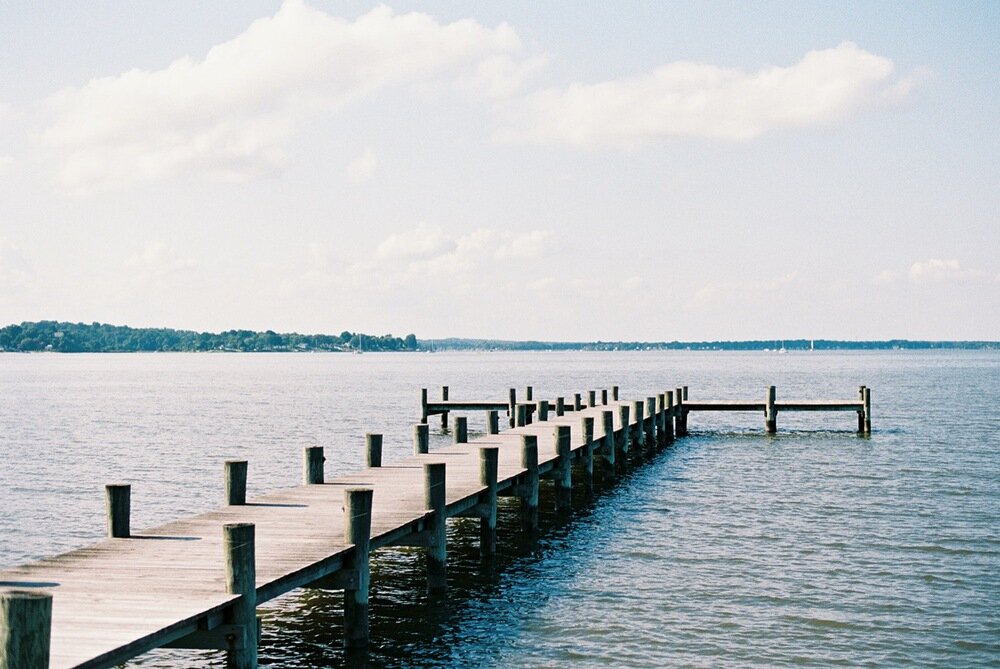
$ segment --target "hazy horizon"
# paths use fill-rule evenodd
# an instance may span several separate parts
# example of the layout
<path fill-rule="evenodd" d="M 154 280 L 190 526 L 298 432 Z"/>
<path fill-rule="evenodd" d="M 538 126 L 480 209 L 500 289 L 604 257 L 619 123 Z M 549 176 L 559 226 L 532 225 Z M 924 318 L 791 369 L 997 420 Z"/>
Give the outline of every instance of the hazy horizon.
<path fill-rule="evenodd" d="M 683 341 L 803 339 L 991 341 L 1000 333 L 999 108 L 1000 4 L 985 2 L 787 4 L 624 2 L 581 9 L 572 4 L 263 0 L 127 5 L 61 2 L 0 6 L 0 270 L 0 322 L 52 319 L 209 331 L 416 333 L 422 340 L 449 337 L 555 341 Z"/>

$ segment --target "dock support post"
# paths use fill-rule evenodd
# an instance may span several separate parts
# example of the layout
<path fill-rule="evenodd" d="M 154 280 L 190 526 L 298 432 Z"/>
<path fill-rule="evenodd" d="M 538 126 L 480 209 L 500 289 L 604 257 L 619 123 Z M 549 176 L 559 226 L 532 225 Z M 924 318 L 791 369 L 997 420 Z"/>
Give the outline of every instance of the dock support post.
<path fill-rule="evenodd" d="M 344 644 L 349 649 L 365 648 L 369 642 L 369 594 L 370 572 L 369 566 L 371 519 L 373 488 L 348 488 L 344 490 L 345 541 L 355 547 L 347 556 L 347 566 L 355 572 L 356 578 L 352 584 L 356 587 L 344 589 Z"/>
<path fill-rule="evenodd" d="M 496 535 L 498 468 L 498 460 L 499 448 L 495 446 L 488 446 L 480 448 L 480 482 L 487 490 L 482 494 L 480 503 L 484 506 L 485 511 L 480 520 L 480 550 L 482 558 L 490 558 L 496 554 Z"/>
<path fill-rule="evenodd" d="M 557 511 L 566 511 L 570 510 L 572 503 L 571 497 L 572 493 L 571 458 L 571 427 L 566 425 L 560 425 L 555 428 L 554 435 L 558 460 L 553 471 L 553 476 L 555 487 L 555 502 Z"/>
<path fill-rule="evenodd" d="M 509 424 L 510 428 L 514 428 L 516 425 L 517 410 L 516 393 L 516 388 L 509 388 Z"/>
<path fill-rule="evenodd" d="M 682 387 L 675 388 L 675 433 L 677 437 L 682 437 L 687 435 L 686 426 L 687 419 L 683 400 L 684 396 Z"/>
<path fill-rule="evenodd" d="M 521 519 L 523 528 L 534 534 L 539 530 L 539 482 L 537 436 L 533 435 L 521 435 L 521 465 L 526 471 L 521 489 Z"/>
<path fill-rule="evenodd" d="M 574 393 L 574 411 L 581 411 L 583 407 L 582 406 L 582 397 L 580 393 Z"/>
<path fill-rule="evenodd" d="M 312 446 L 314 447 L 305 447 L 304 452 L 304 459 L 303 482 L 306 484 L 324 484 L 324 462 L 325 460 L 323 447 Z"/>
<path fill-rule="evenodd" d="M 641 455 L 645 442 L 644 419 L 644 402 L 640 400 L 632 402 L 632 407 L 634 415 L 635 424 L 632 428 L 632 442 L 636 447 L 636 456 Z"/>
<path fill-rule="evenodd" d="M 556 416 L 563 416 L 565 413 L 565 398 L 561 396 L 556 398 Z"/>
<path fill-rule="evenodd" d="M 424 465 L 425 483 L 425 506 L 431 513 L 428 523 L 430 541 L 426 549 L 427 569 L 427 588 L 429 594 L 440 594 L 447 590 L 447 561 L 445 463 L 428 463 Z"/>
<path fill-rule="evenodd" d="M 646 402 L 645 424 L 646 432 L 646 447 L 647 453 L 651 455 L 655 453 L 657 449 L 657 426 L 659 414 L 656 411 L 656 405 L 657 401 L 656 397 L 647 397 Z"/>
<path fill-rule="evenodd" d="M 616 448 L 614 434 L 614 412 L 610 410 L 606 410 L 602 412 L 602 429 L 603 433 L 602 452 L 602 458 L 604 465 L 604 473 L 608 475 L 613 479 L 616 473 Z"/>
<path fill-rule="evenodd" d="M 858 388 L 858 393 L 857 398 L 862 404 L 862 408 L 859 409 L 857 413 L 858 419 L 858 428 L 857 430 L 858 434 L 864 434 L 865 430 L 865 412 L 863 407 L 865 386 L 861 384 Z"/>
<path fill-rule="evenodd" d="M 457 416 L 455 419 L 455 427 L 453 435 L 453 441 L 455 444 L 468 443 L 468 425 L 466 416 Z"/>
<path fill-rule="evenodd" d="M 668 419 L 666 409 L 666 396 L 664 392 L 657 395 L 657 409 L 656 413 L 657 421 L 657 448 L 660 449 L 664 448 L 666 444 L 666 424 Z"/>
<path fill-rule="evenodd" d="M 499 434 L 499 418 L 498 411 L 492 410 L 487 413 L 487 432 L 491 435 Z"/>
<path fill-rule="evenodd" d="M 50 657 L 52 598 L 51 593 L 14 590 L 0 593 L 0 669 L 48 669 Z"/>
<path fill-rule="evenodd" d="M 428 396 L 428 392 L 427 388 L 421 388 L 421 416 L 420 423 L 427 423 L 428 414 L 427 412 Z"/>
<path fill-rule="evenodd" d="M 224 462 L 224 480 L 226 505 L 245 505 L 246 501 L 246 492 L 248 465 L 247 460 L 233 460 Z"/>
<path fill-rule="evenodd" d="M 864 434 L 871 435 L 871 389 L 865 386 L 864 393 Z"/>
<path fill-rule="evenodd" d="M 674 440 L 674 427 L 673 422 L 674 412 L 673 399 L 674 395 L 673 391 L 667 391 L 664 393 L 665 397 L 665 442 L 668 444 Z"/>
<path fill-rule="evenodd" d="M 382 457 L 383 435 L 378 433 L 366 433 L 365 437 L 366 443 L 366 466 L 370 468 L 382 467 Z"/>
<path fill-rule="evenodd" d="M 766 432 L 770 434 L 776 433 L 776 412 L 775 408 L 776 396 L 776 387 L 772 385 L 768 388 L 766 400 L 765 421 Z"/>
<path fill-rule="evenodd" d="M 447 430 L 448 426 L 449 412 L 444 410 L 441 414 L 441 426 L 443 430 Z M 442 386 L 441 393 L 442 397 L 442 401 L 447 401 L 449 398 L 449 386 Z"/>
<path fill-rule="evenodd" d="M 413 436 L 414 454 L 416 455 L 429 453 L 429 426 L 425 423 L 420 424 L 415 424 L 413 427 Z"/>
<path fill-rule="evenodd" d="M 517 427 L 522 427 L 528 424 L 528 415 L 527 406 L 523 404 L 517 405 Z"/>
<path fill-rule="evenodd" d="M 594 416 L 587 416 L 582 419 L 582 428 L 584 439 L 583 458 L 582 466 L 584 475 L 584 484 L 585 492 L 588 498 L 592 496 L 593 492 L 594 472 L 593 458 L 594 450 Z"/>
<path fill-rule="evenodd" d="M 619 472 L 625 472 L 628 466 L 630 431 L 629 419 L 630 417 L 630 406 L 626 403 L 619 405 L 619 421 L 621 426 L 620 437 L 617 441 L 617 446 L 616 463 Z"/>
<path fill-rule="evenodd" d="M 106 508 L 108 537 L 115 538 L 128 538 L 130 534 L 130 494 L 131 486 L 127 484 L 110 484 L 105 486 L 106 496 Z"/>
<path fill-rule="evenodd" d="M 548 420 L 549 408 L 549 402 L 545 400 L 541 400 L 537 402 L 537 418 L 539 422 L 543 422 Z"/>
<path fill-rule="evenodd" d="M 533 386 L 526 386 L 525 395 L 525 402 L 533 402 Z"/>
<path fill-rule="evenodd" d="M 606 388 L 601 390 L 601 405 L 604 406 L 608 405 L 608 391 Z"/>
<path fill-rule="evenodd" d="M 619 386 L 615 385 L 613 386 L 612 387 L 612 397 L 613 401 L 618 401 L 619 399 Z"/>
<path fill-rule="evenodd" d="M 596 399 L 597 395 L 595 390 L 589 390 L 588 393 L 588 408 L 592 408 L 598 405 Z"/>
<path fill-rule="evenodd" d="M 226 623 L 244 626 L 243 644 L 238 644 L 233 640 L 227 652 L 227 669 L 256 669 L 258 665 L 258 655 L 255 572 L 255 526 L 251 523 L 235 523 L 223 525 L 223 544 L 225 555 L 226 588 L 228 593 L 241 595 L 227 608 Z"/>

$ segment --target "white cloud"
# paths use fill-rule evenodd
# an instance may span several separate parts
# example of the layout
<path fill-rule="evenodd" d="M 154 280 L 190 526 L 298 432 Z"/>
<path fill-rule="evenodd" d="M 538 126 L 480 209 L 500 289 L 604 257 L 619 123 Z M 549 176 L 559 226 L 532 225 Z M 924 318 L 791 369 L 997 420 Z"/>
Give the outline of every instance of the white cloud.
<path fill-rule="evenodd" d="M 67 192 L 88 192 L 185 173 L 198 173 L 224 179 L 244 179 L 279 169 L 287 161 L 282 145 L 303 115 L 340 107 L 382 86 L 418 82 L 447 74 L 457 80 L 475 73 L 498 55 L 516 55 L 522 47 L 516 33 L 506 23 L 492 29 L 468 19 L 442 25 L 424 13 L 397 14 L 383 5 L 351 22 L 311 8 L 301 0 L 286 0 L 274 16 L 257 20 L 242 34 L 211 49 L 201 61 L 186 56 L 157 71 L 132 70 L 119 75 L 92 80 L 84 86 L 61 91 L 47 102 L 53 118 L 41 137 L 59 162 L 58 179 Z"/>
<path fill-rule="evenodd" d="M 8 167 L 13 164 L 14 160 L 13 156 L 7 155 L 0 155 L 0 171 Z"/>
<path fill-rule="evenodd" d="M 20 249 L 7 239 L 0 237 L 0 289 L 26 285 L 32 280 L 35 274 L 31 264 Z"/>
<path fill-rule="evenodd" d="M 958 260 L 930 259 L 913 263 L 909 270 L 909 277 L 913 282 L 920 283 L 957 281 L 981 279 L 987 277 L 987 273 L 979 270 L 962 267 Z"/>
<path fill-rule="evenodd" d="M 416 228 L 404 232 L 391 234 L 382 242 L 378 246 L 374 255 L 377 260 L 396 260 L 415 259 L 435 257 L 452 250 L 455 246 L 455 241 L 444 233 L 439 226 L 431 226 L 422 221 Z"/>
<path fill-rule="evenodd" d="M 878 285 L 892 286 L 896 284 L 899 276 L 898 272 L 888 269 L 886 269 L 881 271 L 874 277 L 873 282 Z"/>
<path fill-rule="evenodd" d="M 369 180 L 374 174 L 377 167 L 377 159 L 374 152 L 370 147 L 366 147 L 363 153 L 347 165 L 347 175 L 349 180 L 354 183 L 360 183 Z"/>
<path fill-rule="evenodd" d="M 161 241 L 152 241 L 147 243 L 143 250 L 127 258 L 124 263 L 126 267 L 136 272 L 138 277 L 144 279 L 160 279 L 192 268 L 196 265 L 192 259 L 182 256 L 173 248 Z"/>
<path fill-rule="evenodd" d="M 532 259 L 541 257 L 555 235 L 550 231 L 534 230 L 527 233 L 516 235 L 500 245 L 495 251 L 494 256 L 497 260 L 520 259 Z"/>
<path fill-rule="evenodd" d="M 510 123 L 497 134 L 503 140 L 523 140 L 579 146 L 633 147 L 649 141 L 666 137 L 691 136 L 744 142 L 779 128 L 827 124 L 886 101 L 886 96 L 898 98 L 910 90 L 900 82 L 891 94 L 887 93 L 894 68 L 892 60 L 872 54 L 847 41 L 832 49 L 810 51 L 797 63 L 788 67 L 768 67 L 752 73 L 693 62 L 673 62 L 657 68 L 650 73 L 592 84 L 573 83 L 564 89 L 550 89 L 536 93 L 510 109 Z"/>

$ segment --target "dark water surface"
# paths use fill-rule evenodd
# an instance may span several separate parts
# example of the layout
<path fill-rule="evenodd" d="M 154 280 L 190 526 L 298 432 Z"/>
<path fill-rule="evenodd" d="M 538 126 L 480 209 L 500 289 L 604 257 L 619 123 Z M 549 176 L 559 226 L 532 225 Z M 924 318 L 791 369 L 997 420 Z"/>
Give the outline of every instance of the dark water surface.
<path fill-rule="evenodd" d="M 302 446 L 326 445 L 328 475 L 361 467 L 364 431 L 384 432 L 386 461 L 411 453 L 410 430 L 418 415 L 419 388 L 450 384 L 452 398 L 506 398 L 506 388 L 531 384 L 542 398 L 620 384 L 623 398 L 637 399 L 686 383 L 693 399 L 762 398 L 768 384 L 778 385 L 778 399 L 852 399 L 859 383 L 873 387 L 874 431 L 869 439 L 854 435 L 855 414 L 779 414 L 779 434 L 764 436 L 762 415 L 692 414 L 690 435 L 565 520 L 546 514 L 537 544 L 521 536 L 512 511 L 500 508 L 500 555 L 485 568 L 478 557 L 478 525 L 458 521 L 449 527 L 449 593 L 445 599 L 427 600 L 420 552 L 395 548 L 373 555 L 371 666 L 470 667 L 624 666 L 629 667 L 999 667 L 1000 661 L 1000 355 L 996 352 L 805 352 L 773 353 L 630 352 L 624 353 L 364 354 L 240 354 L 0 355 L 0 567 L 90 544 L 103 534 L 103 483 L 122 480 L 133 483 L 133 527 L 141 528 L 219 505 L 223 459 L 248 458 L 251 495 L 299 483 Z M 285 667 L 341 667 L 341 594 L 301 589 L 265 606 L 262 664 Z M 135 661 L 145 667 L 224 667 L 221 654 L 161 650 Z M 432 419 L 432 448 L 450 441 Z M 471 437 L 485 429 L 483 415 L 470 415 Z"/>

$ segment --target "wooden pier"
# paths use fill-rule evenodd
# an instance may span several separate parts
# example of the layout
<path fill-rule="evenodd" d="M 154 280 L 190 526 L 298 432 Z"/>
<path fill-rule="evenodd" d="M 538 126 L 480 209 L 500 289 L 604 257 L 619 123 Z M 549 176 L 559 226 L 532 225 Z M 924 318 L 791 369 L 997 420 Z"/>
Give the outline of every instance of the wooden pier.
<path fill-rule="evenodd" d="M 595 479 L 609 482 L 687 432 L 686 417 L 692 411 L 761 411 L 767 431 L 773 432 L 780 411 L 857 411 L 859 433 L 870 433 L 870 391 L 862 386 L 857 400 L 830 402 L 777 402 L 773 386 L 762 402 L 688 402 L 686 386 L 637 400 L 622 401 L 616 388 L 535 401 L 530 387 L 520 402 L 512 389 L 504 402 L 450 400 L 445 388 L 441 402 L 428 401 L 426 389 L 421 393 L 421 422 L 413 426 L 413 455 L 399 462 L 382 463 L 382 435 L 366 434 L 366 469 L 327 479 L 322 447 L 308 447 L 303 454 L 303 484 L 294 488 L 247 499 L 253 471 L 245 460 L 224 462 L 221 489 L 225 507 L 135 533 L 130 526 L 130 487 L 119 484 L 106 486 L 109 538 L 94 545 L 0 572 L 0 669 L 107 668 L 159 647 L 227 650 L 227 666 L 242 669 L 256 667 L 260 629 L 255 607 L 296 588 L 311 587 L 345 591 L 343 644 L 361 650 L 368 644 L 369 557 L 372 551 L 394 546 L 420 546 L 426 553 L 428 591 L 435 593 L 447 589 L 446 519 L 463 515 L 480 519 L 480 548 L 486 556 L 496 551 L 497 496 L 518 497 L 522 525 L 528 532 L 538 531 L 539 480 L 551 479 L 557 511 L 569 512 L 575 494 L 591 494 Z M 440 414 L 445 426 L 450 413 L 485 411 L 487 435 L 469 442 L 466 416 L 456 416 L 453 445 L 429 453 L 428 417 Z M 507 412 L 513 428 L 499 432 L 499 412 Z"/>

